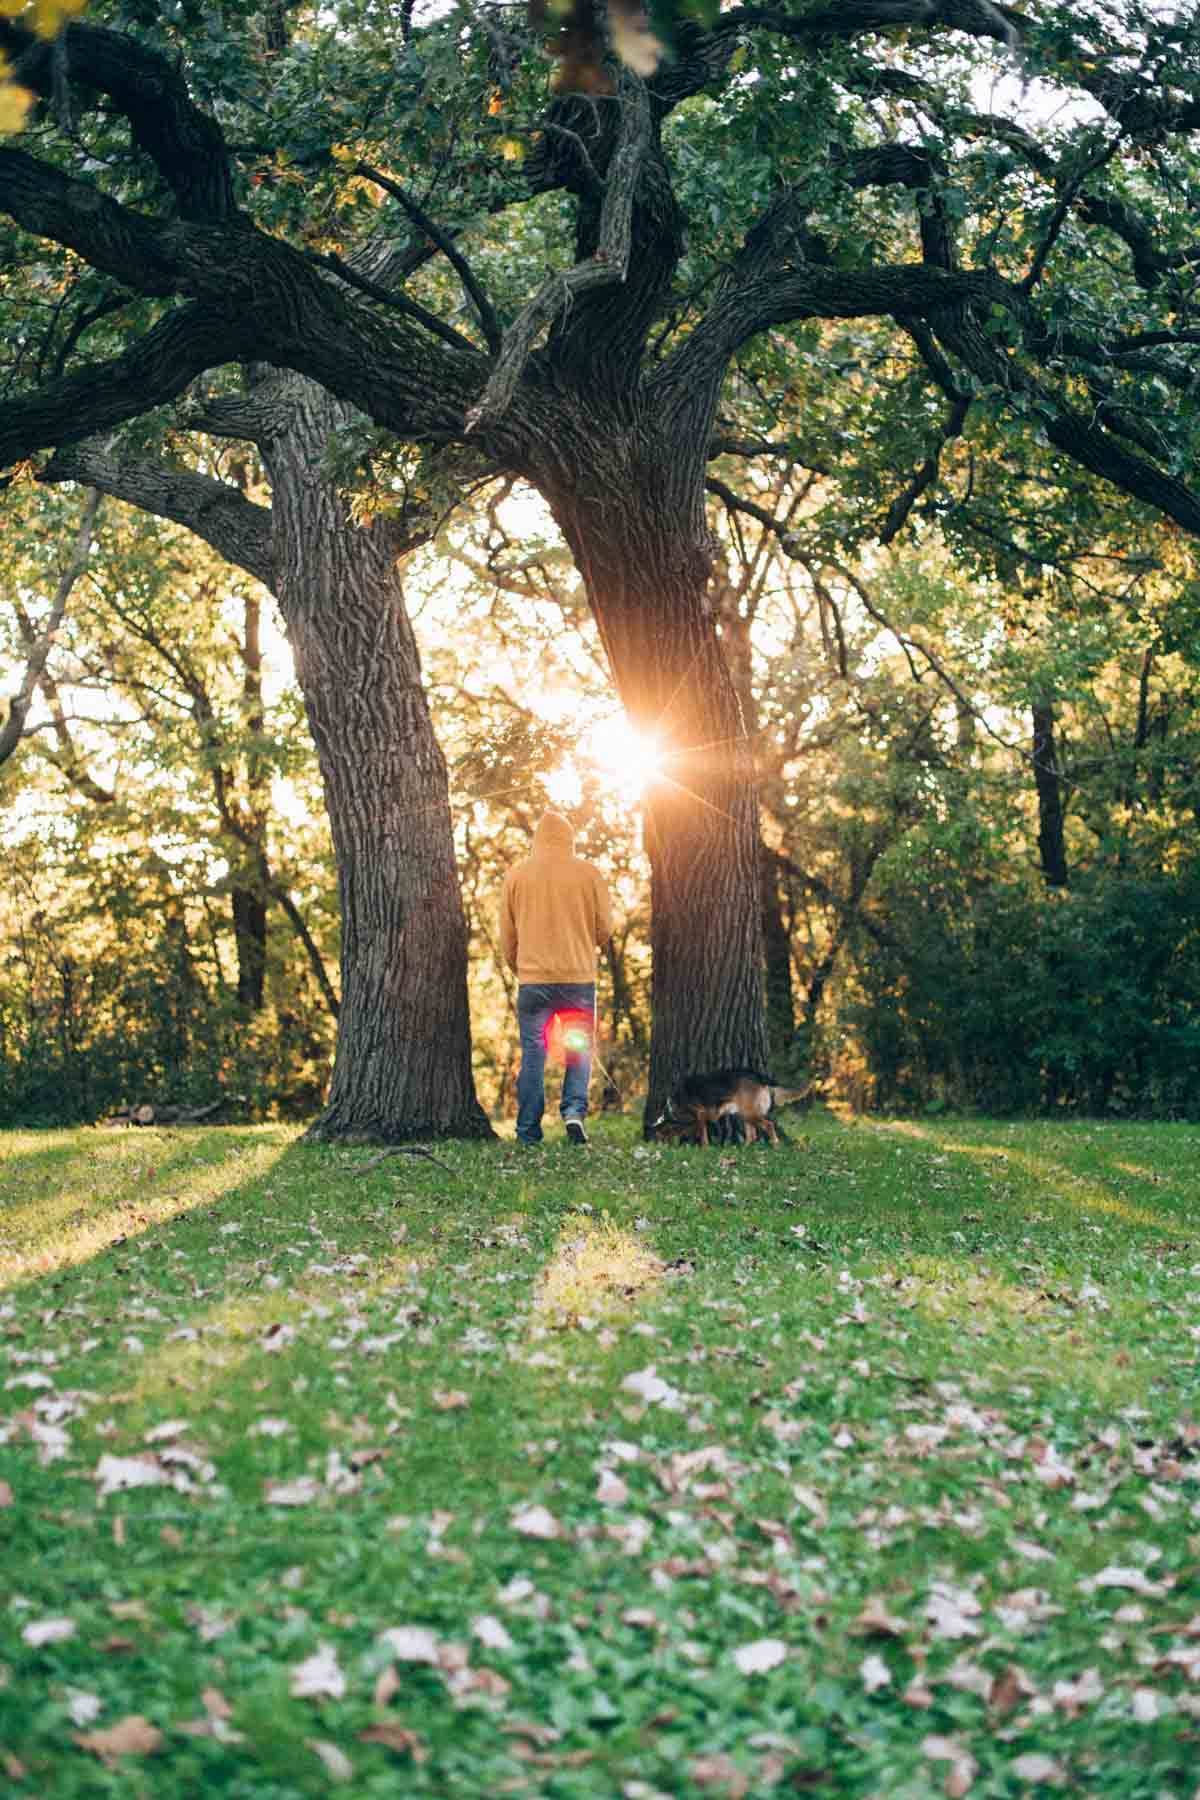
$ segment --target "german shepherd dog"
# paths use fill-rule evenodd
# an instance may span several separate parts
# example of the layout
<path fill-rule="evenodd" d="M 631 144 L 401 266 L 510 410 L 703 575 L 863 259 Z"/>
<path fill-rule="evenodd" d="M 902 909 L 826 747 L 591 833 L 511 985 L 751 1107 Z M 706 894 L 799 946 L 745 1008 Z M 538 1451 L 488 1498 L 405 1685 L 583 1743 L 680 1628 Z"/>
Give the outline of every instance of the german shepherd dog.
<path fill-rule="evenodd" d="M 787 1089 L 778 1086 L 770 1076 L 748 1069 L 728 1069 L 687 1077 L 672 1096 L 668 1109 L 652 1127 L 658 1141 L 680 1140 L 692 1136 L 704 1147 L 708 1145 L 710 1124 L 722 1130 L 726 1121 L 740 1120 L 747 1142 L 755 1142 L 761 1130 L 773 1146 L 779 1142 L 776 1128 L 769 1115 L 772 1105 L 788 1105 L 810 1098 L 811 1088 Z"/>

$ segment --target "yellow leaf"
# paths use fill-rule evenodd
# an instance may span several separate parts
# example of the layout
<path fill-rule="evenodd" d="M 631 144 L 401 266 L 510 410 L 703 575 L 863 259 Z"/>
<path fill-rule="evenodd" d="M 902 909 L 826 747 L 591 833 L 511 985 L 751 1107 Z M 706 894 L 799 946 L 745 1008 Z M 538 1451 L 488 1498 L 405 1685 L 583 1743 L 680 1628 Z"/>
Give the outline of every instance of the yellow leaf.
<path fill-rule="evenodd" d="M 503 99 L 499 90 L 493 90 L 489 99 L 487 107 L 488 116 L 498 116 L 503 110 Z"/>
<path fill-rule="evenodd" d="M 501 155 L 505 161 L 514 163 L 523 161 L 526 153 L 524 144 L 518 139 L 506 137 L 498 140 L 498 147 Z"/>
<path fill-rule="evenodd" d="M 54 38 L 70 19 L 82 12 L 87 0 L 35 0 L 33 11 L 33 28 L 37 35 L 46 39 Z"/>
<path fill-rule="evenodd" d="M 16 84 L 0 81 L 0 135 L 20 132 L 23 128 L 34 97 L 32 92 Z"/>

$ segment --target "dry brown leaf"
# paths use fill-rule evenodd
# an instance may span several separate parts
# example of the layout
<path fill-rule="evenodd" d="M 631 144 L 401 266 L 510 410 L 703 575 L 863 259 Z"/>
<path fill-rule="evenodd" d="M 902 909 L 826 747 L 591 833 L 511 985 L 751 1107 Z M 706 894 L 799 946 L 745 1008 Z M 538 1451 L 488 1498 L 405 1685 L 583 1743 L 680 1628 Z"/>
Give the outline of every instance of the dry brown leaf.
<path fill-rule="evenodd" d="M 729 1800 L 743 1800 L 750 1790 L 750 1778 L 726 1752 L 694 1757 L 689 1764 L 690 1775 L 697 1786 L 719 1792 Z"/>
<path fill-rule="evenodd" d="M 995 1677 L 988 1698 L 988 1704 L 993 1711 L 1004 1716 L 1020 1705 L 1023 1699 L 1031 1697 L 1036 1691 L 1035 1686 L 1018 1666 L 1010 1664 L 1003 1673 Z"/>
<path fill-rule="evenodd" d="M 533 1743 L 545 1746 L 557 1742 L 562 1734 L 555 1728 L 539 1722 L 519 1720 L 513 1720 L 502 1725 L 501 1730 L 508 1735 L 527 1738 Z"/>
<path fill-rule="evenodd" d="M 382 1459 L 388 1453 L 385 1447 L 371 1447 L 352 1451 L 348 1459 L 350 1467 L 356 1472 L 369 1465 Z"/>
<path fill-rule="evenodd" d="M 24 1780 L 28 1772 L 24 1764 L 12 1752 L 4 1751 L 0 1753 L 0 1766 L 11 1780 L 16 1781 Z"/>
<path fill-rule="evenodd" d="M 353 1763 L 337 1745 L 325 1741 L 305 1740 L 307 1745 L 320 1760 L 331 1780 L 339 1784 L 352 1780 L 355 1772 Z"/>
<path fill-rule="evenodd" d="M 399 1690 L 400 1682 L 393 1664 L 389 1663 L 379 1674 L 376 1680 L 373 1692 L 373 1703 L 379 1707 L 386 1707 Z"/>
<path fill-rule="evenodd" d="M 427 1759 L 428 1753 L 423 1740 L 417 1732 L 395 1723 L 383 1722 L 361 1729 L 357 1734 L 360 1741 L 380 1744 L 398 1754 L 408 1755 L 414 1763 L 421 1764 Z"/>
<path fill-rule="evenodd" d="M 230 1704 L 220 1691 L 210 1686 L 202 1691 L 201 1700 L 207 1714 L 213 1718 L 229 1719 L 232 1715 L 232 1709 Z"/>
<path fill-rule="evenodd" d="M 907 1622 L 888 1611 L 886 1600 L 881 1596 L 869 1596 L 850 1628 L 851 1632 L 857 1635 L 895 1637 L 903 1637 L 908 1629 Z"/>
<path fill-rule="evenodd" d="M 109 1728 L 86 1733 L 72 1733 L 73 1741 L 81 1748 L 88 1751 L 110 1765 L 122 1756 L 155 1754 L 164 1744 L 163 1734 L 142 1715 L 128 1715 Z"/>
<path fill-rule="evenodd" d="M 0 1480 L 0 1508 L 7 1508 L 13 1504 L 13 1490 L 8 1482 Z"/>
<path fill-rule="evenodd" d="M 432 1396 L 435 1407 L 439 1410 L 444 1411 L 466 1408 L 470 1403 L 470 1396 L 464 1390 L 449 1390 L 435 1389 Z"/>

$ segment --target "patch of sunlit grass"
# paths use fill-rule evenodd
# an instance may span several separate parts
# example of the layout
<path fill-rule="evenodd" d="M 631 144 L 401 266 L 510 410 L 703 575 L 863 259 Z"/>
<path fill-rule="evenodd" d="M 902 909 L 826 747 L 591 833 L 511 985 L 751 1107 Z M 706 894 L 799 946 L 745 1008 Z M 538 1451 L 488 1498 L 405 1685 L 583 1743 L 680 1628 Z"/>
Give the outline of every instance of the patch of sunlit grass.
<path fill-rule="evenodd" d="M 248 1181 L 263 1177 L 283 1152 L 277 1136 L 238 1146 L 237 1154 L 218 1161 L 184 1162 L 182 1149 L 167 1157 L 169 1168 L 148 1167 L 143 1150 L 125 1159 L 114 1159 L 102 1174 L 93 1166 L 91 1146 L 65 1181 L 55 1178 L 54 1192 L 35 1192 L 0 1211 L 0 1288 L 87 1261 L 111 1246 L 201 1207 L 214 1204 Z M 165 1190 L 148 1185 L 154 1177 L 166 1182 Z"/>
<path fill-rule="evenodd" d="M 558 1329 L 598 1322 L 622 1315 L 639 1295 L 657 1285 L 665 1265 L 632 1234 L 604 1215 L 599 1220 L 580 1213 L 566 1220 L 553 1255 L 540 1278 L 534 1297 L 534 1316 L 538 1323 Z"/>

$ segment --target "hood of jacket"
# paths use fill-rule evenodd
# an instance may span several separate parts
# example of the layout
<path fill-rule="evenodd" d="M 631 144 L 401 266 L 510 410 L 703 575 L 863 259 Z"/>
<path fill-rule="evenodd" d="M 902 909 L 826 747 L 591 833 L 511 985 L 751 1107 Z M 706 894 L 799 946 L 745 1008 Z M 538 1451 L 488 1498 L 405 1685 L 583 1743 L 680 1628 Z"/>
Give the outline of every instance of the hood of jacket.
<path fill-rule="evenodd" d="M 562 814 L 548 809 L 535 827 L 532 849 L 534 855 L 563 857 L 574 855 L 574 832 L 570 823 Z"/>

